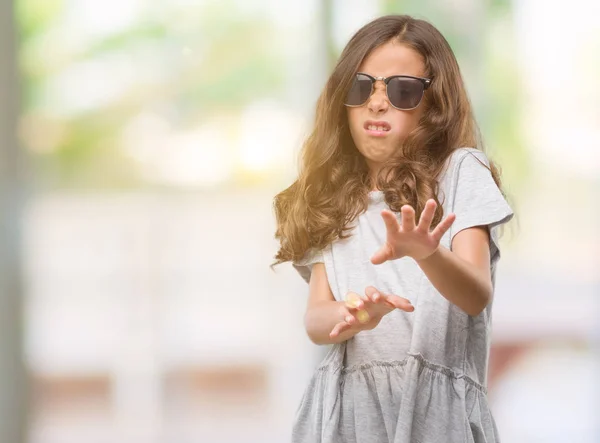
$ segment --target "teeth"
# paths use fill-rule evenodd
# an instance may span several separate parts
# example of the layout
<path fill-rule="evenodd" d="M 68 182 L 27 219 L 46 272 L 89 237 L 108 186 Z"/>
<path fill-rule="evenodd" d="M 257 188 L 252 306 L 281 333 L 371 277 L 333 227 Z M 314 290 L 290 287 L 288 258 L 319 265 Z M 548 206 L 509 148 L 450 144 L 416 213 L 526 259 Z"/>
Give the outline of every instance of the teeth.
<path fill-rule="evenodd" d="M 381 126 L 369 125 L 368 125 L 367 129 L 370 130 L 384 132 L 384 131 L 388 131 L 388 129 Z"/>

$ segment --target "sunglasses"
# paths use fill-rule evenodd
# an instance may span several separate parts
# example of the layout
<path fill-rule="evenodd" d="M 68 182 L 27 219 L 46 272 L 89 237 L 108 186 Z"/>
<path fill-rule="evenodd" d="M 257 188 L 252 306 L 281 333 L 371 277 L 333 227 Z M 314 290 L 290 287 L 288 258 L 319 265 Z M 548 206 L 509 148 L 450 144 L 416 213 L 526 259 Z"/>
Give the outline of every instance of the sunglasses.
<path fill-rule="evenodd" d="M 415 109 L 420 103 L 424 95 L 424 91 L 431 85 L 431 79 L 402 75 L 396 75 L 388 77 L 374 77 L 365 73 L 357 73 L 348 93 L 344 104 L 349 107 L 357 107 L 365 104 L 374 91 L 374 85 L 377 80 L 383 81 L 386 86 L 386 94 L 391 105 L 395 108 L 401 110 L 408 110 Z"/>

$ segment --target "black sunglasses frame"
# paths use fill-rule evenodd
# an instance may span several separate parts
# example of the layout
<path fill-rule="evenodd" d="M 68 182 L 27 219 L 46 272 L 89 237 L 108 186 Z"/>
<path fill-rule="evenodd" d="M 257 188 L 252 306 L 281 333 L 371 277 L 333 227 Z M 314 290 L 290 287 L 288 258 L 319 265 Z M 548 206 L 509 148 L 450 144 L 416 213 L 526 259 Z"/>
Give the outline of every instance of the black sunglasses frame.
<path fill-rule="evenodd" d="M 345 106 L 350 107 L 359 107 L 364 105 L 373 94 L 374 86 L 376 81 L 380 80 L 384 82 L 386 86 L 386 95 L 388 100 L 392 107 L 399 110 L 412 110 L 417 108 L 420 104 L 424 95 L 425 90 L 429 88 L 432 82 L 432 78 L 427 78 L 411 76 L 407 75 L 395 75 L 387 77 L 375 77 L 363 72 L 358 72 L 355 77 L 359 75 L 365 76 L 371 80 L 371 90 L 369 95 L 366 100 L 362 103 L 358 105 L 351 105 L 344 103 Z M 395 106 L 392 102 L 388 93 L 388 86 L 390 81 L 396 78 L 406 78 L 418 80 L 423 83 L 423 92 L 416 106 L 409 108 L 402 108 Z"/>

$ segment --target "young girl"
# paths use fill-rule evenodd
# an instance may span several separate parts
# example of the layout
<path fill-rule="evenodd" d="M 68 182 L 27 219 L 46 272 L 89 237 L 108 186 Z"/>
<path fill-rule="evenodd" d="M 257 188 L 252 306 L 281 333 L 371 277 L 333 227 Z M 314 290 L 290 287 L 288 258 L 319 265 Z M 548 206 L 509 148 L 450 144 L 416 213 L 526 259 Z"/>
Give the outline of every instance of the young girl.
<path fill-rule="evenodd" d="M 499 442 L 498 433 L 487 402 L 486 385 L 495 268 L 499 258 L 498 227 L 513 216 L 502 194 L 497 172 L 481 150 L 477 129 L 457 62 L 446 40 L 430 23 L 405 16 L 385 16 L 366 25 L 353 36 L 343 52 L 318 102 L 314 130 L 304 145 L 299 179 L 274 198 L 280 247 L 275 264 L 290 261 L 309 284 L 309 297 L 305 317 L 306 333 L 315 344 L 335 344 L 316 371 L 299 406 L 293 430 L 293 442 L 318 443 Z"/>

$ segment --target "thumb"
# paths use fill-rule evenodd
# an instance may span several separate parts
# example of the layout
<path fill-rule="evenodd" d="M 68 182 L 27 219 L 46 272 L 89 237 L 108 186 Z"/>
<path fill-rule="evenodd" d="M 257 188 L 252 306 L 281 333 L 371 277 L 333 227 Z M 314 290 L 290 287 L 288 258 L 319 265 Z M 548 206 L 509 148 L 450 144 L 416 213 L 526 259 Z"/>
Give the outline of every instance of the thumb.
<path fill-rule="evenodd" d="M 371 258 L 371 262 L 376 265 L 381 264 L 385 262 L 391 258 L 391 249 L 387 243 L 381 247 Z"/>

